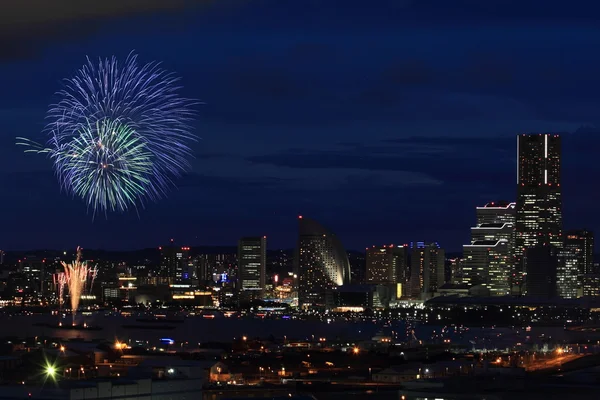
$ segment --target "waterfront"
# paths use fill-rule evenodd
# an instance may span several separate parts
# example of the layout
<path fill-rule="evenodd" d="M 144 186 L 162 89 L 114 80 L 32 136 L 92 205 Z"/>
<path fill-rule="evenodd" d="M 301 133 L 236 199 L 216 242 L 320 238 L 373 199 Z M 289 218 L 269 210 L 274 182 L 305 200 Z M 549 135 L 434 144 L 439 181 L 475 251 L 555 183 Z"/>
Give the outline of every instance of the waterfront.
<path fill-rule="evenodd" d="M 338 321 L 324 322 L 311 320 L 246 318 L 219 318 L 209 319 L 198 316 L 185 318 L 183 323 L 146 324 L 136 321 L 145 315 L 127 316 L 99 312 L 87 315 L 77 315 L 77 324 L 85 323 L 91 327 L 101 327 L 101 330 L 75 330 L 51 328 L 58 325 L 59 317 L 48 314 L 20 315 L 0 315 L 3 336 L 15 336 L 19 337 L 46 336 L 62 339 L 97 340 L 133 339 L 154 341 L 161 337 L 168 337 L 180 342 L 229 342 L 244 336 L 252 338 L 263 338 L 274 337 L 279 339 L 298 340 L 321 338 L 355 341 L 369 340 L 383 330 L 397 341 L 407 341 L 407 324 L 403 321 L 362 321 L 358 322 Z M 477 347 L 486 347 L 486 343 L 509 347 L 517 343 L 541 343 L 545 341 L 571 341 L 585 337 L 582 333 L 567 331 L 560 327 L 533 327 L 529 330 L 517 327 L 513 328 L 448 328 L 432 325 L 416 325 L 415 330 L 415 337 L 424 342 L 443 342 L 447 338 L 452 344 L 466 346 L 477 344 Z M 130 325 L 140 326 L 145 325 L 149 329 L 129 329 L 125 327 Z M 70 314 L 61 320 L 69 324 L 71 320 Z M 169 327 L 161 330 L 160 326 Z"/>

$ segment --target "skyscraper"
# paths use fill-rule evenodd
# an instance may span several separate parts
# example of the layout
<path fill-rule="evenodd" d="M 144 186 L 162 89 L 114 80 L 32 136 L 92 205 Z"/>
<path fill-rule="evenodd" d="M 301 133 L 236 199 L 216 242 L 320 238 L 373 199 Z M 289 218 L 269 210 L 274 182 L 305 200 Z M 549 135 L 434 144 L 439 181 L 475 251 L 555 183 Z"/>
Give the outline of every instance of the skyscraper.
<path fill-rule="evenodd" d="M 557 273 L 557 288 L 559 296 L 565 298 L 575 298 L 583 295 L 583 291 L 584 281 L 589 281 L 588 277 L 596 273 L 593 268 L 593 252 L 594 240 L 592 232 L 585 230 L 571 230 L 566 232 L 565 231 L 563 247 L 559 254 L 559 263 Z"/>
<path fill-rule="evenodd" d="M 526 249 L 540 245 L 546 245 L 558 248 L 562 247 L 562 201 L 560 184 L 561 180 L 561 140 L 559 135 L 553 134 L 524 134 L 517 136 L 517 205 L 515 251 L 516 285 L 522 288 L 523 278 L 527 279 L 528 269 Z M 535 282 L 531 287 L 536 287 Z"/>
<path fill-rule="evenodd" d="M 314 220 L 309 218 L 299 216 L 299 235 L 295 258 L 295 270 L 298 277 L 298 292 L 300 306 L 325 306 L 325 290 L 350 283 L 350 266 L 347 254 L 343 246 L 337 237 Z"/>
<path fill-rule="evenodd" d="M 463 282 L 464 257 L 457 257 L 448 260 L 449 264 L 450 272 L 450 282 L 453 284 L 462 284 Z"/>
<path fill-rule="evenodd" d="M 161 255 L 161 272 L 162 276 L 167 277 L 170 283 L 178 282 L 189 279 L 189 263 L 190 259 L 189 254 L 190 247 L 175 247 L 173 238 L 172 240 L 171 238 L 169 246 L 160 247 Z"/>
<path fill-rule="evenodd" d="M 224 277 L 226 282 L 231 279 L 236 280 L 238 273 L 237 274 L 238 254 L 237 253 L 226 253 L 204 254 L 199 254 L 197 261 L 197 272 L 196 274 L 201 284 L 205 284 L 222 280 Z"/>
<path fill-rule="evenodd" d="M 366 249 L 366 282 L 370 284 L 394 284 L 398 283 L 405 284 L 408 274 L 408 246 L 385 245 L 381 246 L 375 246 Z"/>
<path fill-rule="evenodd" d="M 543 298 L 551 298 L 556 296 L 557 292 L 557 286 L 558 248 L 552 245 L 544 244 L 539 244 L 533 247 L 528 247 L 526 251 L 527 263 L 527 272 L 526 287 L 528 296 Z"/>
<path fill-rule="evenodd" d="M 483 285 L 489 289 L 491 295 L 505 295 L 510 294 L 509 277 L 512 266 L 510 262 L 508 241 L 500 239 L 498 240 L 474 240 L 471 244 L 463 246 L 464 259 L 462 283 L 473 285 Z"/>
<path fill-rule="evenodd" d="M 579 275 L 592 274 L 599 272 L 594 269 L 593 250 L 594 252 L 594 233 L 588 230 L 570 230 L 564 233 L 564 249 L 572 249 L 577 256 L 578 273 Z"/>
<path fill-rule="evenodd" d="M 483 285 L 487 287 L 492 295 L 505 295 L 510 293 L 510 277 L 513 267 L 513 254 L 515 234 L 515 203 L 503 202 L 489 202 L 485 206 L 476 208 L 477 218 L 477 226 L 471 228 L 471 243 L 463 246 L 464 260 L 462 271 L 462 283 L 473 285 Z"/>
<path fill-rule="evenodd" d="M 260 237 L 245 237 L 240 239 L 238 243 L 238 287 L 241 292 L 255 292 L 248 297 L 255 298 L 261 297 L 265 288 L 266 278 L 266 236 Z"/>
<path fill-rule="evenodd" d="M 476 207 L 477 225 L 489 223 L 515 223 L 516 215 L 516 202 L 497 201 L 495 202 L 490 202 L 481 207 Z"/>
<path fill-rule="evenodd" d="M 411 270 L 409 284 L 409 292 L 411 297 L 415 298 L 426 299 L 430 298 L 445 281 L 445 250 L 441 249 L 438 243 L 425 244 L 424 242 L 412 242 L 410 246 L 411 252 Z"/>

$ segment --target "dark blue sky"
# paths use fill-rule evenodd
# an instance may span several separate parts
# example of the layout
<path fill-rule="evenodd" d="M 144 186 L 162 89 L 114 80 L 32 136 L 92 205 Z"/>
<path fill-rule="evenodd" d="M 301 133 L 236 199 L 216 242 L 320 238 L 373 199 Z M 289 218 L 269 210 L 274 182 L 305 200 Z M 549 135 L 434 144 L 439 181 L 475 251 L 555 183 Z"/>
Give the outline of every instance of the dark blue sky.
<path fill-rule="evenodd" d="M 476 207 L 493 199 L 515 199 L 515 134 L 526 132 L 565 132 L 563 174 L 565 226 L 595 228 L 600 224 L 596 201 L 600 191 L 597 185 L 600 101 L 600 8 L 589 1 L 349 0 L 266 0 L 172 1 L 182 9 L 154 12 L 153 1 L 139 1 L 126 12 L 109 6 L 120 1 L 105 0 L 102 10 L 63 10 L 32 7 L 38 0 L 7 0 L 16 5 L 0 21 L 0 214 L 0 249 L 97 247 L 120 249 L 156 246 L 173 237 L 183 245 L 234 244 L 239 236 L 266 234 L 272 247 L 292 247 L 295 243 L 297 214 L 310 215 L 335 231 L 348 248 L 416 240 L 436 240 L 451 251 L 467 242 Z M 139 214 L 113 214 L 93 221 L 82 202 L 61 193 L 48 159 L 25 154 L 14 144 L 16 135 L 40 139 L 46 111 L 63 78 L 72 75 L 88 57 L 125 56 L 134 49 L 142 61 L 158 60 L 181 77 L 185 95 L 203 100 L 195 130 L 202 139 L 196 146 L 192 172 L 177 183 L 180 188 Z"/>

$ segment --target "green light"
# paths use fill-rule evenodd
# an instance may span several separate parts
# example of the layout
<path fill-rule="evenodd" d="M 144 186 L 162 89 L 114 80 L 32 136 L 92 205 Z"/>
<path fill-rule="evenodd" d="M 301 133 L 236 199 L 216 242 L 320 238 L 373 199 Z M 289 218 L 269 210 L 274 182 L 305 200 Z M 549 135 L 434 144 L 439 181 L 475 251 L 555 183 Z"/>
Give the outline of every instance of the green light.
<path fill-rule="evenodd" d="M 48 364 L 47 366 L 46 364 L 45 370 L 46 376 L 51 378 L 54 379 L 55 379 L 57 372 L 56 367 L 53 365 Z"/>

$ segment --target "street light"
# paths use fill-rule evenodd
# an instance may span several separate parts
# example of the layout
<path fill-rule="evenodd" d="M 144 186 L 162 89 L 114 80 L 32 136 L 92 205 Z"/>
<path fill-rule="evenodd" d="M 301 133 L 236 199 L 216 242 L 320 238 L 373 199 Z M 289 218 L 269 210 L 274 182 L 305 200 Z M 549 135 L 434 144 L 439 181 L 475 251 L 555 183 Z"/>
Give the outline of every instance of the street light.
<path fill-rule="evenodd" d="M 45 374 L 47 378 L 50 378 L 54 380 L 56 379 L 57 370 L 55 366 L 51 364 L 47 363 L 45 367 Z"/>

